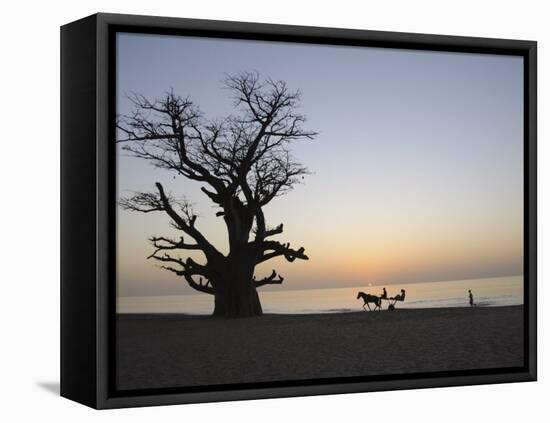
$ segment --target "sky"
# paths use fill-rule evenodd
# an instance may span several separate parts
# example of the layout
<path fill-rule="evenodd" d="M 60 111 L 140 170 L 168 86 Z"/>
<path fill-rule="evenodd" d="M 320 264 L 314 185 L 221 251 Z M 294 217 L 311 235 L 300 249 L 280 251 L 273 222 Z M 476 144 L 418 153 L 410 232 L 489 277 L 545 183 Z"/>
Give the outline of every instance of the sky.
<path fill-rule="evenodd" d="M 117 37 L 117 113 L 129 113 L 131 108 L 126 96 L 135 91 L 153 100 L 169 90 L 193 100 L 210 119 L 226 116 L 234 111 L 230 93 L 222 87 L 225 75 L 257 70 L 261 76 L 285 81 L 291 89 L 302 91 L 301 113 L 307 115 L 306 127 L 320 132 L 315 140 L 292 143 L 292 154 L 312 172 L 292 192 L 276 199 L 264 209 L 269 226 L 284 223 L 285 232 L 277 239 L 305 249 L 311 260 L 289 263 L 280 257 L 256 267 L 258 279 L 276 270 L 286 278 L 283 286 L 261 288 L 269 290 L 318 288 L 469 279 L 523 274 L 523 58 L 511 56 L 269 42 L 119 33 Z M 182 279 L 145 258 L 153 251 L 147 240 L 151 235 L 178 236 L 164 213 L 137 213 L 118 209 L 117 222 L 117 284 L 119 296 L 146 296 L 195 293 Z M 153 191 L 157 180 L 175 195 L 188 197 L 198 214 L 197 227 L 222 251 L 227 251 L 227 238 L 223 221 L 200 189 L 201 185 L 159 170 L 143 160 L 127 156 L 117 144 L 117 187 L 120 198 L 138 191 Z"/>

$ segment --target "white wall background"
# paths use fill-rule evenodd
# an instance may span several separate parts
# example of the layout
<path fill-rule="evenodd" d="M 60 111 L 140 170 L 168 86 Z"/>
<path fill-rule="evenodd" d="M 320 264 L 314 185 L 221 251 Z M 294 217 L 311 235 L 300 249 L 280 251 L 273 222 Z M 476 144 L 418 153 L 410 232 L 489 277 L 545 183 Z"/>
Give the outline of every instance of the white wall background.
<path fill-rule="evenodd" d="M 0 239 L 1 259 L 0 330 L 0 419 L 7 422 L 24 421 L 176 421 L 251 421 L 272 422 L 308 420 L 317 422 L 352 421 L 397 421 L 452 422 L 475 421 L 514 422 L 547 416 L 547 400 L 550 372 L 545 356 L 549 348 L 548 323 L 550 317 L 548 295 L 550 225 L 545 217 L 550 214 L 550 148 L 548 144 L 550 104 L 548 95 L 550 68 L 550 31 L 544 1 L 484 1 L 478 0 L 436 1 L 320 1 L 277 0 L 268 2 L 240 0 L 220 1 L 111 0 L 79 1 L 20 1 L 3 2 L 0 44 L 1 172 Z M 57 396 L 59 337 L 59 26 L 98 11 L 350 28 L 537 40 L 539 44 L 539 217 L 539 383 L 530 383 L 254 401 L 201 405 L 176 406 L 96 412 Z"/>

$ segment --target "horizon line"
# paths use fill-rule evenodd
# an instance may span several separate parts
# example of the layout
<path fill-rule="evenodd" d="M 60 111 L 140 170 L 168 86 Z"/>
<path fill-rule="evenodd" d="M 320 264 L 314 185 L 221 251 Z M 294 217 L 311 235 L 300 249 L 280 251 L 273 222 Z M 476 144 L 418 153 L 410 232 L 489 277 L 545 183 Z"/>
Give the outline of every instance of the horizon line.
<path fill-rule="evenodd" d="M 417 282 L 382 282 L 374 284 L 344 286 L 340 287 L 329 287 L 307 288 L 295 288 L 264 291 L 262 292 L 277 292 L 300 291 L 316 290 L 341 289 L 367 287 L 379 287 L 385 285 L 407 285 L 433 283 L 444 283 L 461 282 L 474 280 L 493 279 L 512 277 L 524 277 L 524 274 L 514 274 L 510 275 L 506 275 L 486 277 L 477 277 L 462 279 L 436 280 Z M 192 292 L 188 293 L 176 294 L 154 295 L 117 295 L 117 299 L 124 298 L 149 297 L 160 297 L 183 296 L 195 296 L 204 295 L 201 293 Z"/>

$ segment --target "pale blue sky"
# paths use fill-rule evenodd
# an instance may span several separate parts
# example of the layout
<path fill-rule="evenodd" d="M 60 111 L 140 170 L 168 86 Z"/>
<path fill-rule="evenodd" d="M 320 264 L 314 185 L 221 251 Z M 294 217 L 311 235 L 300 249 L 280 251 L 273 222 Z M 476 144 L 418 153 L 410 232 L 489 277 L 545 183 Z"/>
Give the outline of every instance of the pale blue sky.
<path fill-rule="evenodd" d="M 228 92 L 221 87 L 224 74 L 255 70 L 263 76 L 286 81 L 290 88 L 302 91 L 302 111 L 308 118 L 307 127 L 321 132 L 316 140 L 293 144 L 292 153 L 314 173 L 287 196 L 276 199 L 266 210 L 268 221 L 272 226 L 284 221 L 286 232 L 280 239 L 305 247 L 312 260 L 298 263 L 270 262 L 260 270 L 259 277 L 275 268 L 286 277 L 284 289 L 359 285 L 371 282 L 418 282 L 522 274 L 523 62 L 521 57 L 372 48 L 332 46 L 134 34 L 117 35 L 117 87 L 119 114 L 130 111 L 124 95 L 134 91 L 154 99 L 172 88 L 176 93 L 192 98 L 210 118 L 219 117 L 234 112 Z M 119 286 L 122 295 L 157 295 L 189 292 L 182 280 L 144 260 L 150 251 L 147 236 L 172 233 L 164 216 L 118 212 Z M 118 162 L 118 193 L 152 190 L 157 179 L 177 195 L 186 195 L 195 203 L 200 215 L 198 225 L 224 250 L 225 234 L 219 218 L 199 190 L 200 185 L 160 172 L 142 160 L 120 156 Z"/>

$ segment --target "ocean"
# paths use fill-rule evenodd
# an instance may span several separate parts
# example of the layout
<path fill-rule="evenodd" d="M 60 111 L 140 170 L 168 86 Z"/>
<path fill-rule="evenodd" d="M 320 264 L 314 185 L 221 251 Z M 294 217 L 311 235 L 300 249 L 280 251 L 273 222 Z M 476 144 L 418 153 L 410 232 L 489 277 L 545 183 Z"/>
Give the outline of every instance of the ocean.
<path fill-rule="evenodd" d="M 523 304 L 523 276 L 504 277 L 453 281 L 403 284 L 386 284 L 340 288 L 297 290 L 265 291 L 258 290 L 264 313 L 294 314 L 329 313 L 361 311 L 363 301 L 356 299 L 359 291 L 379 296 L 385 286 L 389 297 L 396 295 L 402 288 L 406 290 L 405 302 L 398 302 L 395 308 L 433 308 L 469 306 L 468 289 L 471 289 L 477 306 L 490 307 Z M 180 313 L 202 315 L 212 314 L 214 297 L 204 294 L 185 295 L 134 297 L 119 297 L 117 303 L 117 313 Z M 387 302 L 383 301 L 383 308 L 387 308 Z"/>

